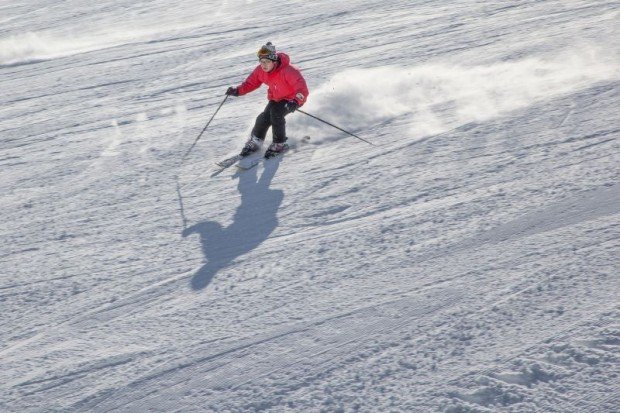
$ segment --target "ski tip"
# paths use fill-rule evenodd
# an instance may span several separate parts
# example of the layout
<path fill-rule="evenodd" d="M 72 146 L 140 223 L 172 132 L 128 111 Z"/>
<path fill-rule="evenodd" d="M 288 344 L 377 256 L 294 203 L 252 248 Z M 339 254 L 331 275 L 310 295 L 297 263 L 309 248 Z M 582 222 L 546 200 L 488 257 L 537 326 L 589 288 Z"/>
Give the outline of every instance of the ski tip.
<path fill-rule="evenodd" d="M 251 169 L 257 166 L 260 162 L 260 160 L 255 160 L 251 162 L 246 164 L 237 164 L 236 166 L 238 169 L 243 171 Z"/>

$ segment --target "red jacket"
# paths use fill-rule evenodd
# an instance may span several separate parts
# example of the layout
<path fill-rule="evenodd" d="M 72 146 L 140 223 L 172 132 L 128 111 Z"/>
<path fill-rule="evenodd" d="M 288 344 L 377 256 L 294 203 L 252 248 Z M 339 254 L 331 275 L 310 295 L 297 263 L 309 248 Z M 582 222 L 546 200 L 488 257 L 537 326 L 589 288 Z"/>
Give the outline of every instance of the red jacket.
<path fill-rule="evenodd" d="M 238 88 L 239 96 L 244 95 L 255 90 L 263 84 L 268 85 L 268 99 L 273 101 L 294 100 L 301 106 L 305 103 L 309 92 L 305 81 L 299 70 L 290 64 L 290 58 L 284 53 L 278 53 L 279 61 L 271 72 L 264 72 L 259 64 L 248 77 Z"/>

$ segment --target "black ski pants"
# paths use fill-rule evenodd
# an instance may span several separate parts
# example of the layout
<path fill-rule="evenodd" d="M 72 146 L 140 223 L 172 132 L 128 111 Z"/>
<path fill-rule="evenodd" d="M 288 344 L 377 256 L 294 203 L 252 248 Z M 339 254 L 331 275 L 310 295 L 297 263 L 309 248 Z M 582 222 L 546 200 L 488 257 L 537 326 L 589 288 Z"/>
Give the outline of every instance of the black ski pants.
<path fill-rule="evenodd" d="M 256 119 L 252 134 L 262 141 L 264 141 L 269 127 L 272 128 L 273 143 L 282 143 L 287 140 L 285 126 L 285 117 L 289 112 L 285 109 L 286 101 L 269 101 L 265 109 Z"/>

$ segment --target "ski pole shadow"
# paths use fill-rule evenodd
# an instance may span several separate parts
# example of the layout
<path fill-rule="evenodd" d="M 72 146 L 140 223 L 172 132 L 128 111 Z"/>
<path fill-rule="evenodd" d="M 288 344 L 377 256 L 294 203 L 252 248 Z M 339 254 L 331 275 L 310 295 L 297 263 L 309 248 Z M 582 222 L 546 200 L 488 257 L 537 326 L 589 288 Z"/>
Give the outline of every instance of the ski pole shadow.
<path fill-rule="evenodd" d="M 214 221 L 203 221 L 183 230 L 182 236 L 186 237 L 192 234 L 199 234 L 202 251 L 207 261 L 194 275 L 191 281 L 191 289 L 198 290 L 206 288 L 211 282 L 217 273 L 228 266 L 237 258 L 253 250 L 266 240 L 278 225 L 277 212 L 284 198 L 283 191 L 268 188 L 279 166 L 280 159 L 267 162 L 259 179 L 258 174 L 259 167 L 238 174 L 238 189 L 240 194 L 241 202 L 234 215 L 232 223 L 227 228 Z"/>

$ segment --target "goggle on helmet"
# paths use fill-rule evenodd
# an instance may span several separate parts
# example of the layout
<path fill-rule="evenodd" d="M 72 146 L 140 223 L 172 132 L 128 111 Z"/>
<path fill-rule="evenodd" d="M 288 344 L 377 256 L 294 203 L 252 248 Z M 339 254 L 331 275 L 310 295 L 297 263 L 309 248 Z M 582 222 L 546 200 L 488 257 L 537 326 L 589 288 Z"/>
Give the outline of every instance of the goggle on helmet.
<path fill-rule="evenodd" d="M 267 42 L 266 44 L 261 47 L 257 53 L 257 56 L 259 60 L 265 58 L 274 61 L 278 60 L 277 59 L 276 49 L 275 47 L 271 42 Z"/>

